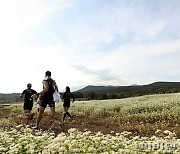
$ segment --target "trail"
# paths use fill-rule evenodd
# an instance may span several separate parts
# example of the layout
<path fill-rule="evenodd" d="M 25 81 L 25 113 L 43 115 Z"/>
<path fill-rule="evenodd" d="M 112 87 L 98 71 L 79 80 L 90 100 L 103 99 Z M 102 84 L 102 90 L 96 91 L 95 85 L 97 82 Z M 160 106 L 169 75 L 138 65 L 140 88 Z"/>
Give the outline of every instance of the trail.
<path fill-rule="evenodd" d="M 71 122 L 69 119 L 66 119 L 64 125 L 63 130 L 60 126 L 59 122 L 55 119 L 51 115 L 49 112 L 45 112 L 43 115 L 40 125 L 40 129 L 44 131 L 48 130 L 53 131 L 57 135 L 62 132 L 67 133 L 70 128 L 75 128 L 81 131 L 90 131 L 94 133 L 96 133 L 100 131 L 104 134 L 111 134 L 120 133 L 124 131 L 128 131 L 133 133 L 131 134 L 134 136 L 140 135 L 141 136 L 150 136 L 154 135 L 156 130 L 158 129 L 165 130 L 169 130 L 176 133 L 178 138 L 180 138 L 180 129 L 179 124 L 174 123 L 169 121 L 167 126 L 165 123 L 151 123 L 131 122 L 122 122 L 117 118 L 111 117 L 98 117 L 100 118 L 94 117 L 89 117 L 82 115 L 72 115 L 73 119 Z M 5 107 L 0 109 L 0 127 L 4 128 L 9 129 L 18 125 L 23 124 L 23 113 L 15 113 L 8 108 Z M 36 113 L 33 119 L 30 123 L 30 126 L 36 125 L 35 124 L 37 113 Z M 8 126 L 6 126 L 6 123 L 1 123 L 4 120 L 8 120 Z M 60 116 L 63 117 L 62 113 Z"/>

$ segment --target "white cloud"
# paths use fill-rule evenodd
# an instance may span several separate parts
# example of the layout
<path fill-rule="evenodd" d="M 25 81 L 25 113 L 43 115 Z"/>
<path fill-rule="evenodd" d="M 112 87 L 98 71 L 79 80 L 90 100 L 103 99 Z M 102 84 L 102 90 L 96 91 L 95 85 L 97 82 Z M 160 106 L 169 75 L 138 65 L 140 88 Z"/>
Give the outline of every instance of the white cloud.
<path fill-rule="evenodd" d="M 44 72 L 48 70 L 52 71 L 52 75 L 56 80 L 63 92 L 66 85 L 78 88 L 89 84 L 114 85 L 127 85 L 135 83 L 140 84 L 163 79 L 167 80 L 171 79 L 178 74 L 177 63 L 178 65 L 177 57 L 168 67 L 164 67 L 167 62 L 164 60 L 158 60 L 158 57 L 178 54 L 180 48 L 179 31 L 179 18 L 178 3 L 170 2 L 164 2 L 163 5 L 155 5 L 157 2 L 144 1 L 142 5 L 135 1 L 117 1 L 111 2 L 105 1 L 101 2 L 93 1 L 74 1 L 56 0 L 52 1 L 34 0 L 30 1 L 26 0 L 11 0 L 7 1 L 0 1 L 0 17 L 1 21 L 0 28 L 0 40 L 1 62 L 0 60 L 1 71 L 5 72 L 0 82 L 1 86 L 0 92 L 18 92 L 25 88 L 28 82 L 32 82 L 34 88 L 38 90 L 42 89 L 41 82 L 44 76 Z M 161 72 L 174 67 L 169 76 Z M 8 81 L 9 86 L 3 83 L 3 81 Z M 154 56 L 157 60 L 153 60 Z"/>
<path fill-rule="evenodd" d="M 4 74 L 1 79 L 1 87 L 0 92 L 19 92 L 26 87 L 26 83 L 33 82 L 33 87 L 39 90 L 42 89 L 41 81 L 44 77 L 44 72 L 48 69 L 50 70 L 54 67 L 59 65 L 62 66 L 66 58 L 64 55 L 67 51 L 60 45 L 34 45 L 29 41 L 34 28 L 42 26 L 49 23 L 53 14 L 57 10 L 64 10 L 72 5 L 64 1 L 58 1 L 58 4 L 62 4 L 57 6 L 56 3 L 49 5 L 45 4 L 40 0 L 34 0 L 30 1 L 26 0 L 19 0 L 15 1 L 11 0 L 12 1 L 0 1 L 0 17 L 1 21 L 0 28 L 0 42 L 1 60 L 0 62 L 1 70 Z M 53 54 L 52 65 L 47 65 L 51 54 Z M 7 81 L 8 85 L 3 83 Z"/>

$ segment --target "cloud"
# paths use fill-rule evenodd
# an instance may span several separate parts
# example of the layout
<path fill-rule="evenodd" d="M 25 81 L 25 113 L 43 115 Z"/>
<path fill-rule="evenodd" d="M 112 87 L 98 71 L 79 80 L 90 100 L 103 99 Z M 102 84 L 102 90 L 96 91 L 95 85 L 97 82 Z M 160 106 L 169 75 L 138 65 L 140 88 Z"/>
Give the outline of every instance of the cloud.
<path fill-rule="evenodd" d="M 114 74 L 114 69 L 111 68 L 109 69 L 108 65 L 105 65 L 105 67 L 101 69 L 102 68 L 94 68 L 93 66 L 90 68 L 84 67 L 86 66 L 78 65 L 73 65 L 73 67 L 81 73 L 85 75 L 85 77 L 83 77 L 89 79 L 89 84 L 102 85 L 117 85 L 117 83 L 121 83 L 122 84 L 126 83 L 126 81 L 122 79 L 121 80 L 121 76 L 118 76 L 115 72 Z M 95 64 L 97 64 L 96 62 Z M 100 66 L 99 64 L 98 66 Z"/>
<path fill-rule="evenodd" d="M 86 68 L 85 66 L 78 65 L 74 65 L 74 69 L 75 68 L 79 71 L 80 71 L 85 74 L 88 75 L 93 76 L 98 78 L 98 80 L 108 81 L 109 80 L 113 80 L 117 78 L 116 76 L 112 74 L 110 70 L 106 69 L 100 70 L 99 68 L 98 70 Z"/>
<path fill-rule="evenodd" d="M 83 54 L 83 53 L 88 54 L 98 55 L 104 51 L 111 51 L 116 48 L 125 44 L 143 44 L 147 42 L 155 43 L 157 42 L 161 42 L 161 38 L 162 39 L 168 40 L 178 35 L 169 31 L 169 22 L 175 23 L 177 18 L 175 15 L 180 11 L 176 10 L 172 14 L 171 12 L 171 16 L 167 16 L 167 13 L 163 10 L 169 10 L 167 5 L 162 4 L 162 7 L 154 7 L 155 2 L 143 2 L 143 6 L 141 3 L 134 1 L 116 1 L 109 3 L 106 1 L 102 2 L 101 5 L 97 2 L 93 2 L 89 3 L 80 1 L 81 2 L 74 2 L 72 9 L 68 9 L 63 12 L 65 16 L 60 16 L 56 22 L 58 29 L 58 34 L 56 29 L 52 30 L 53 35 L 55 36 L 62 42 L 67 46 L 71 46 L 76 52 Z M 179 30 L 178 26 L 173 26 L 175 31 Z M 170 10 L 177 6 L 171 5 Z M 161 3 L 156 2 L 158 6 Z M 179 26 L 179 22 L 177 19 L 178 24 Z M 86 11 L 82 10 L 86 9 Z M 109 48 L 109 50 L 106 49 Z"/>
<path fill-rule="evenodd" d="M 48 69 L 50 70 L 57 66 L 60 59 L 60 65 L 63 65 L 64 61 L 67 57 L 61 55 L 68 55 L 64 54 L 67 50 L 60 44 L 47 45 L 45 44 L 33 44 L 30 40 L 32 35 L 37 27 L 41 27 L 50 23 L 52 16 L 57 10 L 62 11 L 67 8 L 71 7 L 71 3 L 68 3 L 63 0 L 59 1 L 54 1 L 49 4 L 44 1 L 40 0 L 34 0 L 30 1 L 26 0 L 19 0 L 15 1 L 12 0 L 8 1 L 0 1 L 0 16 L 1 20 L 0 31 L 0 39 L 1 47 L 0 45 L 1 57 L 0 65 L 1 67 L 1 71 L 5 73 L 2 77 L 2 81 L 8 81 L 8 85 L 1 82 L 1 92 L 7 92 L 9 91 L 14 92 L 18 92 L 22 89 L 26 88 L 26 83 L 32 82 L 34 88 L 39 90 L 43 88 L 41 83 L 44 76 L 44 72 Z M 51 60 L 49 58 L 51 54 L 53 55 L 52 64 L 48 64 Z"/>
<path fill-rule="evenodd" d="M 180 44 L 179 40 L 174 40 L 170 42 L 162 42 L 160 45 L 159 43 L 155 44 L 147 44 L 141 45 L 127 46 L 121 47 L 117 50 L 107 55 L 107 57 L 102 58 L 96 65 L 100 66 L 100 64 L 98 63 L 106 64 L 104 67 L 108 68 L 115 71 L 116 69 L 116 73 L 122 76 L 122 79 L 125 79 L 129 81 L 129 83 L 132 83 L 136 81 L 136 83 L 146 83 L 163 79 L 164 80 L 169 80 L 169 75 L 171 71 L 169 70 L 173 70 L 177 68 L 178 64 L 177 56 L 178 58 L 179 56 L 180 55 L 176 53 L 178 53 L 180 49 Z M 167 56 L 168 58 L 171 54 L 171 58 L 168 62 L 167 60 Z M 165 72 L 164 74 L 160 72 Z"/>
<path fill-rule="evenodd" d="M 127 0 L 115 1 L 95 1 L 72 0 L 68 1 L 64 0 L 54 0 L 50 1 L 38 0 L 29 1 L 25 0 L 0 1 L 0 16 L 1 20 L 0 31 L 0 50 L 2 54 L 0 63 L 2 72 L 6 72 L 1 81 L 8 80 L 10 87 L 8 87 L 1 82 L 1 91 L 18 91 L 24 87 L 27 83 L 32 81 L 35 89 L 43 89 L 41 84 L 45 70 L 51 70 L 53 76 L 59 84 L 62 91 L 66 85 L 77 88 L 91 84 L 112 85 L 128 85 L 136 83 L 139 84 L 147 83 L 158 80 L 177 80 L 179 75 L 178 66 L 179 64 L 180 34 L 179 1 L 138 1 Z"/>

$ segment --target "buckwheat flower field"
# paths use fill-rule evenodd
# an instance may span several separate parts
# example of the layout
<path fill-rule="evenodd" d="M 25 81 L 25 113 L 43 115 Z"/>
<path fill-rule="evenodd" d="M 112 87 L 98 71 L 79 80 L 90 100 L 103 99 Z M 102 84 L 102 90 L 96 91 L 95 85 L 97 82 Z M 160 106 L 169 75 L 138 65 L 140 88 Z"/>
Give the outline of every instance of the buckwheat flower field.
<path fill-rule="evenodd" d="M 74 118 L 74 122 L 65 122 L 66 130 L 59 130 L 58 125 L 52 121 L 48 122 L 50 116 L 49 111 L 46 111 L 41 126 L 44 129 L 32 129 L 31 126 L 25 126 L 20 122 L 23 118 L 23 114 L 21 110 L 22 106 L 20 105 L 15 105 L 5 109 L 1 109 L 0 118 L 1 116 L 0 127 L 0 153 L 5 154 L 27 154 L 87 154 L 135 154 L 133 153 L 142 154 L 157 153 L 180 154 L 180 132 L 179 128 L 180 106 L 179 99 L 180 101 L 180 94 L 165 94 L 163 95 L 156 95 L 130 98 L 118 100 L 91 101 L 77 102 L 73 104 L 70 111 Z M 60 105 L 56 111 L 62 116 L 62 108 Z M 2 114 L 4 110 L 6 114 Z"/>
<path fill-rule="evenodd" d="M 78 130 L 73 128 L 68 130 L 68 133 L 60 133 L 57 137 L 52 133 L 46 132 L 42 132 L 39 130 L 34 130 L 29 128 L 25 128 L 21 127 L 23 128 L 14 129 L 10 131 L 0 132 L 0 153 L 28 153 L 32 154 L 37 153 L 49 154 L 66 153 L 92 153 L 96 154 L 97 153 L 117 154 L 122 153 L 150 153 L 154 152 L 159 153 L 157 152 L 164 153 L 180 153 L 180 139 L 177 139 L 175 134 L 168 131 L 167 136 L 164 138 L 154 136 L 150 137 L 139 137 L 141 136 L 130 137 L 131 133 L 127 132 L 118 133 L 113 136 L 109 134 L 104 135 L 100 132 L 95 134 L 89 131 L 83 132 L 78 131 Z"/>

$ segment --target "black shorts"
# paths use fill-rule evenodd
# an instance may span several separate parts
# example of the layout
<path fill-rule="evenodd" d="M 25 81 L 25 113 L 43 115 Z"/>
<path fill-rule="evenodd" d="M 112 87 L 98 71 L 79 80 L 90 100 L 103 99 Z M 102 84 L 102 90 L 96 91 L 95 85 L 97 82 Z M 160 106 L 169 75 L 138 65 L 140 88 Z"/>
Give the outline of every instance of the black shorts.
<path fill-rule="evenodd" d="M 42 100 L 40 104 L 41 107 L 46 108 L 48 104 L 49 107 L 55 107 L 55 102 L 52 100 Z"/>
<path fill-rule="evenodd" d="M 70 106 L 70 100 L 64 100 L 63 107 L 65 107 L 69 108 Z"/>
<path fill-rule="evenodd" d="M 24 110 L 32 110 L 33 104 L 34 103 L 30 101 L 26 101 L 25 103 L 24 101 L 24 107 L 23 105 Z"/>
<path fill-rule="evenodd" d="M 55 107 L 55 102 L 53 100 L 53 94 L 45 94 L 42 98 L 42 100 L 40 104 L 41 107 L 46 108 L 48 104 L 49 107 Z"/>

